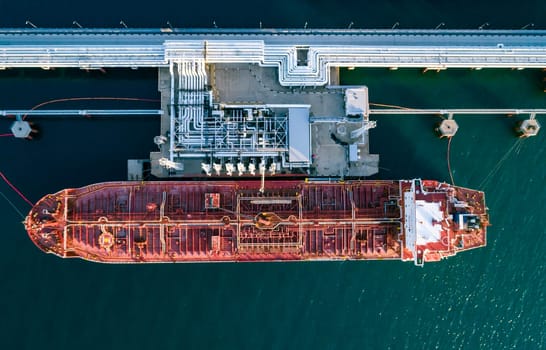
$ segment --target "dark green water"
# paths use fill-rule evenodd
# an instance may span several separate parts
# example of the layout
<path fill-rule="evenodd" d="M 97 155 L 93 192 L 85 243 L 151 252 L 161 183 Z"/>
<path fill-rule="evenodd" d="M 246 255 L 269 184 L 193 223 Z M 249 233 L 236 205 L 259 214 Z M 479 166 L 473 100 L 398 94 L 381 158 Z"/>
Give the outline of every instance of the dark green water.
<path fill-rule="evenodd" d="M 541 349 L 546 347 L 546 239 L 546 217 L 543 213 L 546 196 L 546 129 L 534 138 L 518 142 L 512 132 L 514 117 L 457 117 L 460 128 L 451 145 L 451 162 L 455 184 L 485 190 L 492 222 L 486 247 L 419 268 L 405 262 L 356 262 L 145 265 L 136 266 L 102 265 L 76 260 L 63 260 L 42 253 L 28 240 L 20 218 L 7 201 L 0 197 L 3 243 L 0 264 L 1 277 L 0 338 L 1 349 L 378 349 Z M 153 119 L 134 120 L 48 120 L 40 123 L 44 134 L 39 141 L 30 142 L 0 137 L 0 169 L 32 200 L 65 187 L 82 186 L 94 182 L 125 179 L 126 158 L 145 158 L 154 147 L 152 140 L 159 127 Z M 546 97 L 541 86 L 544 73 L 534 70 L 454 70 L 422 73 L 417 70 L 358 70 L 342 73 L 343 83 L 368 85 L 371 102 L 422 108 L 459 107 L 505 108 L 512 107 L 546 108 Z M 438 117 L 386 117 L 378 117 L 378 128 L 371 131 L 371 151 L 380 154 L 382 171 L 375 178 L 428 178 L 449 181 L 446 160 L 447 141 L 436 138 L 432 131 Z M 52 72 L 15 75 L 9 72 L 0 73 L 0 104 L 6 108 L 28 108 L 47 99 L 71 96 L 100 96 L 158 97 L 154 72 L 114 72 L 88 80 L 77 74 Z M 433 26 L 446 18 L 465 27 L 475 27 L 474 22 L 492 19 L 483 6 L 459 8 L 453 3 L 405 5 L 395 14 L 393 1 L 361 7 L 361 11 L 380 8 L 384 17 L 361 15 L 377 26 L 401 18 L 401 12 L 413 20 L 413 27 Z M 331 4 L 302 2 L 305 13 L 295 11 L 279 23 L 303 20 L 308 13 L 320 23 L 344 23 L 354 17 L 350 5 L 342 11 L 337 6 L 328 22 Z M 499 7 L 496 21 L 513 28 L 515 23 L 539 21 L 542 1 L 523 7 L 489 3 Z M 25 212 L 29 207 L 1 182 L 0 191 Z M 89 20 L 100 11 L 115 24 L 122 11 L 109 12 L 100 9 L 81 12 Z M 125 15 L 148 26 L 153 21 L 133 11 Z M 13 16 L 24 21 L 27 12 L 18 9 Z M 8 131 L 9 121 L 0 120 L 1 133 Z M 201 10 L 194 21 L 212 18 Z M 49 20 L 62 25 L 57 12 Z M 273 5 L 274 9 L 290 7 L 281 3 Z M 6 10 L 15 5 L 0 3 Z M 273 21 L 275 15 L 263 13 Z M 254 14 L 252 21 L 263 17 Z"/>
<path fill-rule="evenodd" d="M 511 133 L 514 120 L 504 117 L 467 117 L 457 118 L 461 129 L 452 141 L 451 158 L 455 184 L 476 188 L 490 176 L 484 187 L 492 220 L 487 246 L 420 269 L 409 263 L 393 262 L 210 264 L 123 266 L 94 264 L 76 260 L 67 261 L 40 253 L 27 238 L 18 216 L 5 200 L 0 202 L 4 220 L 5 249 L 2 255 L 4 338 L 12 348 L 61 347 L 95 348 L 99 342 L 107 347 L 140 348 L 225 348 L 261 349 L 312 348 L 514 348 L 542 348 L 545 341 L 545 239 L 543 205 L 546 199 L 544 159 L 546 155 L 545 134 L 521 142 Z M 43 138 L 34 142 L 2 138 L 2 171 L 33 200 L 64 187 L 79 186 L 98 181 L 124 179 L 126 157 L 145 157 L 158 124 L 152 119 L 136 121 L 118 120 L 43 120 Z M 359 70 L 341 73 L 345 84 L 368 84 L 371 102 L 418 107 L 546 107 L 544 96 L 536 84 L 543 73 L 536 71 L 451 71 L 423 74 L 417 70 Z M 383 170 L 376 178 L 432 178 L 449 181 L 446 163 L 446 141 L 436 138 L 432 131 L 438 117 L 384 117 L 378 118 L 379 127 L 371 132 L 372 152 L 381 153 Z M 130 83 L 132 96 L 155 97 L 153 75 L 128 72 L 111 79 L 95 78 L 93 83 L 101 87 L 102 95 L 112 95 L 121 85 Z M 32 79 L 33 87 L 43 92 L 60 83 L 77 95 L 83 95 L 88 80 L 52 74 L 49 78 Z M 20 76 L 3 79 L 11 82 L 12 92 L 23 90 L 31 80 Z M 3 184 L 0 188 L 21 209 L 25 205 Z"/>

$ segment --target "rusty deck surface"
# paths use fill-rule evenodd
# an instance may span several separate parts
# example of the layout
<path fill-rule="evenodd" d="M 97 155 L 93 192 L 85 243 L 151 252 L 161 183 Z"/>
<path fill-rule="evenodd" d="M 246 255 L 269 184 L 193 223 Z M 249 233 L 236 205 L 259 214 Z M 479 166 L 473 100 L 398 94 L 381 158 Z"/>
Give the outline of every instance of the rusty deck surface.
<path fill-rule="evenodd" d="M 451 256 L 458 252 L 485 245 L 488 220 L 483 192 L 456 187 L 434 181 L 415 180 L 326 182 L 279 180 L 268 182 L 264 192 L 260 192 L 261 181 L 110 182 L 63 190 L 43 198 L 34 206 L 24 223 L 30 237 L 42 251 L 65 257 L 79 257 L 87 260 L 111 263 L 164 262 L 247 261 L 370 259 L 392 259 L 412 261 L 417 265 Z"/>

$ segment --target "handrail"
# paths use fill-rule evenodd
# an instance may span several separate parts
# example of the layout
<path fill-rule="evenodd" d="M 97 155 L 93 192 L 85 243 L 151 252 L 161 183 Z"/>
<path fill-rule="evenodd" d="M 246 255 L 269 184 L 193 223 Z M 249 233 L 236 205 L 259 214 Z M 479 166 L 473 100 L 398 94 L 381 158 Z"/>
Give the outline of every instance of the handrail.
<path fill-rule="evenodd" d="M 75 109 L 57 110 L 42 109 L 26 110 L 12 109 L 14 110 L 0 110 L 0 116 L 19 116 L 23 115 L 34 116 L 47 116 L 51 117 L 74 116 L 102 116 L 100 117 L 109 116 L 140 116 L 163 115 L 163 110 L 147 109 L 93 109 L 79 110 Z"/>

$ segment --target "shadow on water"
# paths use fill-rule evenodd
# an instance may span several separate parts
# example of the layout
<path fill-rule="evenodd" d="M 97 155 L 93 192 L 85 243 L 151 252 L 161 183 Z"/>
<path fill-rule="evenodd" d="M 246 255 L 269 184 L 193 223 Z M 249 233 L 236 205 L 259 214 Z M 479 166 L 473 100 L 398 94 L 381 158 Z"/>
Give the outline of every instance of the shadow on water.
<path fill-rule="evenodd" d="M 55 79 L 68 79 L 72 80 L 77 79 L 110 80 L 128 80 L 157 79 L 157 69 L 153 68 L 140 68 L 136 69 L 122 68 L 79 69 L 77 68 L 52 68 L 48 69 L 34 68 L 26 68 L 22 69 L 8 69 L 0 71 L 0 79 L 13 78 L 20 80 Z"/>
<path fill-rule="evenodd" d="M 128 69 L 85 70 L 75 69 L 53 69 L 49 70 L 37 69 L 9 69 L 0 71 L 0 90 L 10 92 L 0 95 L 0 109 L 29 109 L 42 102 L 55 99 L 75 97 L 125 97 L 160 98 L 157 89 L 157 69 L 140 69 L 136 70 Z M 129 101 L 78 101 L 48 105 L 48 109 L 63 108 L 149 108 L 155 103 L 149 103 Z M 155 102 L 156 107 L 160 104 Z"/>
<path fill-rule="evenodd" d="M 481 70 L 459 69 L 450 69 L 443 71 L 428 71 L 424 73 L 422 69 L 399 69 L 395 71 L 379 68 L 358 68 L 352 71 L 345 69 L 340 69 L 340 77 L 343 84 L 350 85 L 356 85 L 360 84 L 368 86 L 371 103 L 381 103 L 412 108 L 523 108 L 527 107 L 542 108 L 546 107 L 546 100 L 542 85 L 545 74 L 539 69 L 512 70 L 502 69 L 485 69 Z"/>
<path fill-rule="evenodd" d="M 447 182 L 445 159 L 446 142 L 437 137 L 433 129 L 436 121 L 435 117 L 403 117 L 405 118 L 383 116 L 377 119 L 378 127 L 370 132 L 370 152 L 380 154 L 380 172 L 372 178 L 380 179 L 428 178 Z M 426 147 L 432 143 L 434 147 Z"/>

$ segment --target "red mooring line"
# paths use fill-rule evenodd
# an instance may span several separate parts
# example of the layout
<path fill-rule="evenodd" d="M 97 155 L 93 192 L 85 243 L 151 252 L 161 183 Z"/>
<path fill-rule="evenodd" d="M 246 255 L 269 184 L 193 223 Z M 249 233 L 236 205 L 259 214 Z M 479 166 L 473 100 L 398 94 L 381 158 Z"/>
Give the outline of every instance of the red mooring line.
<path fill-rule="evenodd" d="M 447 161 L 447 165 L 449 173 L 451 180 L 452 185 L 455 185 L 452 171 L 451 167 L 450 156 L 451 145 L 452 137 L 449 137 L 447 148 L 447 157 L 446 155 Z"/>
<path fill-rule="evenodd" d="M 6 177 L 0 170 L 0 176 L 16 193 L 32 207 L 34 204 L 19 191 Z"/>

